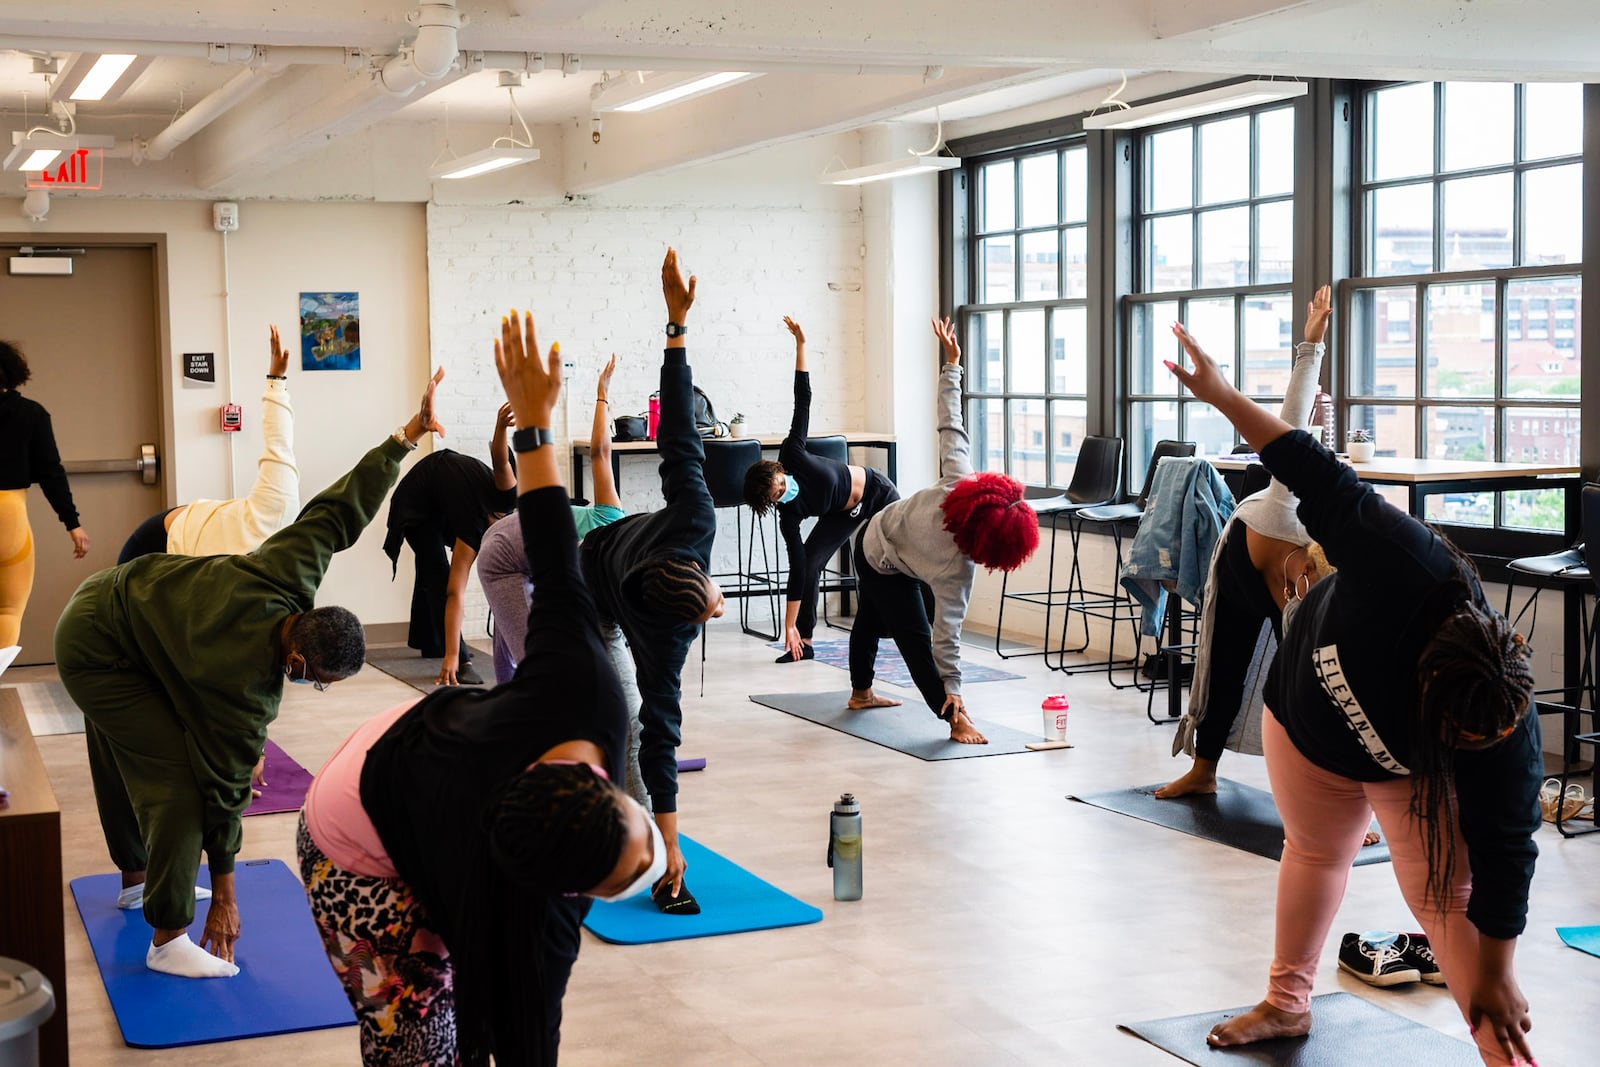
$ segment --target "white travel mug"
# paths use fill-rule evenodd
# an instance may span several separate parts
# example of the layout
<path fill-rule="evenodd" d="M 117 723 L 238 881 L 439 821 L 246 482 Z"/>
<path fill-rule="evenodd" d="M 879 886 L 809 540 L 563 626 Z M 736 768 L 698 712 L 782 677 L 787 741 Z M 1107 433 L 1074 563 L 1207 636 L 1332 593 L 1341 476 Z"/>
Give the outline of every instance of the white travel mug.
<path fill-rule="evenodd" d="M 1043 720 L 1043 740 L 1048 741 L 1065 741 L 1069 703 L 1066 695 L 1056 694 L 1045 697 L 1041 705 Z"/>

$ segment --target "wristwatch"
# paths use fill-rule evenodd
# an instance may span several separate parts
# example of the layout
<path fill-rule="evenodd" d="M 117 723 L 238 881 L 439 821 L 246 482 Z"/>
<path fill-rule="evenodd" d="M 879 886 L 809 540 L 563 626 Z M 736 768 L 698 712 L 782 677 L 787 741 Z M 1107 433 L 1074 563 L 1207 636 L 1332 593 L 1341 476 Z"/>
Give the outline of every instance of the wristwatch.
<path fill-rule="evenodd" d="M 512 436 L 512 446 L 514 451 L 518 453 L 531 452 L 554 442 L 553 432 L 548 428 L 534 427 L 516 429 Z"/>
<path fill-rule="evenodd" d="M 402 425 L 394 431 L 392 436 L 395 441 L 409 451 L 414 451 L 419 447 L 418 443 L 410 441 L 406 433 L 407 425 Z"/>
<path fill-rule="evenodd" d="M 668 322 L 665 329 L 667 337 L 671 338 L 675 338 L 686 335 L 688 331 L 687 326 L 672 322 Z"/>

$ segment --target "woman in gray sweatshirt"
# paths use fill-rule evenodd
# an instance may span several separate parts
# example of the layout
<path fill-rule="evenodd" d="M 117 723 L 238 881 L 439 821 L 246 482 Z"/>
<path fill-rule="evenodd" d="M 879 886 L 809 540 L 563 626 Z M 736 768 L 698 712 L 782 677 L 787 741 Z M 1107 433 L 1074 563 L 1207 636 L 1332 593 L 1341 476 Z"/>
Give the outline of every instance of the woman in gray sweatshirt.
<path fill-rule="evenodd" d="M 936 484 L 886 506 L 858 533 L 856 542 L 858 609 L 850 640 L 851 707 L 855 709 L 896 706 L 901 702 L 877 696 L 871 689 L 879 640 L 892 637 L 929 709 L 949 724 L 951 740 L 973 744 L 987 743 L 966 712 L 961 692 L 960 633 L 978 564 L 1007 572 L 1021 566 L 1037 547 L 1039 538 L 1037 516 L 1023 498 L 1023 484 L 1001 473 L 973 473 L 970 441 L 961 418 L 961 349 L 949 319 L 932 323 L 946 357 L 940 372 L 937 427 L 940 443 L 940 477 Z"/>

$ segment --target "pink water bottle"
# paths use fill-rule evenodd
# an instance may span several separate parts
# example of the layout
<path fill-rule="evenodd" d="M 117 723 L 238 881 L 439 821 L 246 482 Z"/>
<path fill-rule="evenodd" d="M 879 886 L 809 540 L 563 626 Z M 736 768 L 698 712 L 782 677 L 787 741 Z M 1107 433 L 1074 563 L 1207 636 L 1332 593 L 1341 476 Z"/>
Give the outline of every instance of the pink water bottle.
<path fill-rule="evenodd" d="M 656 396 L 650 396 L 648 403 L 647 428 L 647 438 L 652 441 L 657 439 L 658 427 L 660 419 L 660 399 Z"/>
<path fill-rule="evenodd" d="M 1068 698 L 1063 693 L 1046 696 L 1041 704 L 1043 716 L 1043 740 L 1048 741 L 1065 741 L 1069 706 Z"/>

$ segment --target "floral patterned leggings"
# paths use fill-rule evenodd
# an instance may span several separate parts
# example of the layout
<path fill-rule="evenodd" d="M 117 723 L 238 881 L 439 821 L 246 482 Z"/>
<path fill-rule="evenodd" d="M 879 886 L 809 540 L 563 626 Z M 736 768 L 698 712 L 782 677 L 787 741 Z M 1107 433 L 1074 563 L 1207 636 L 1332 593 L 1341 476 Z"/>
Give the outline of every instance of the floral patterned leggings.
<path fill-rule="evenodd" d="M 331 963 L 358 1018 L 363 1063 L 372 1067 L 416 1067 L 459 1064 L 452 972 L 445 945 L 429 924 L 427 915 L 406 884 L 400 880 L 355 874 L 341 869 L 321 851 L 310 834 L 302 812 L 297 837 L 297 853 L 311 908 Z"/>

